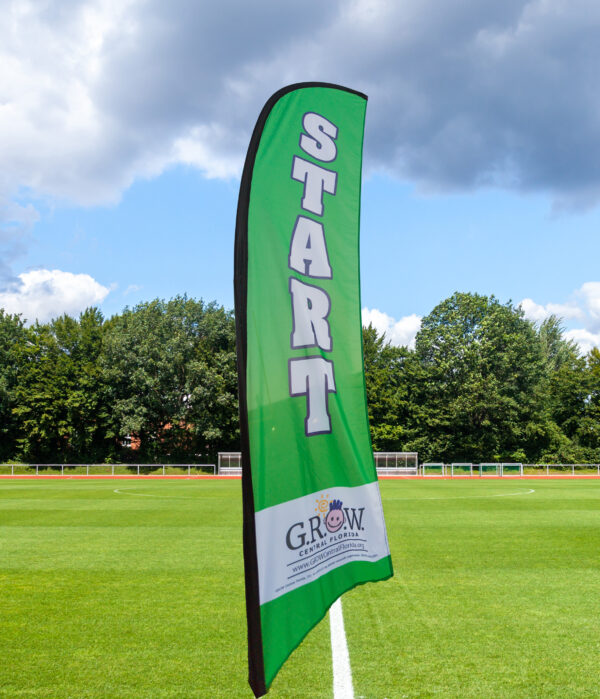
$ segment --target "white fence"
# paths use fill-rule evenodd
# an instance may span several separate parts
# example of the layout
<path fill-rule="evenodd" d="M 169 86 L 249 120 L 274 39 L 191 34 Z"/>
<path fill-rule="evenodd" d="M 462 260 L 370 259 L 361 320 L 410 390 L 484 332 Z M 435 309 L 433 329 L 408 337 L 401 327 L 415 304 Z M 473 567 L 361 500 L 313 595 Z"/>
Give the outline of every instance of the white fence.
<path fill-rule="evenodd" d="M 447 464 L 436 462 L 418 463 L 418 454 L 411 452 L 375 452 L 374 457 L 378 475 L 387 476 L 410 476 L 467 478 L 512 477 L 600 477 L 600 464 L 551 464 L 495 463 L 491 462 L 478 464 L 458 462 Z M 240 452 L 223 452 L 218 454 L 218 465 L 212 464 L 0 464 L 0 475 L 14 475 L 108 476 L 171 476 L 218 475 L 239 477 L 242 471 L 241 456 Z"/>
<path fill-rule="evenodd" d="M 147 475 L 151 476 L 164 475 L 176 476 L 211 475 L 216 474 L 216 466 L 212 464 L 0 464 L 0 475 L 27 475 L 96 476 L 138 476 Z"/>
<path fill-rule="evenodd" d="M 470 478 L 477 477 L 497 477 L 520 476 L 524 476 L 524 467 L 522 463 L 483 463 L 477 464 L 461 462 L 455 462 L 448 464 L 431 462 L 422 464 L 420 471 L 424 477 L 433 477 L 438 476 L 449 477 L 466 477 Z"/>
<path fill-rule="evenodd" d="M 600 464 L 523 464 L 524 475 L 553 476 L 600 476 Z"/>
<path fill-rule="evenodd" d="M 529 464 L 505 462 L 501 463 L 482 463 L 478 464 L 460 463 L 445 464 L 440 462 L 425 462 L 420 467 L 420 474 L 425 477 L 470 477 L 475 478 L 498 477 L 587 477 L 600 477 L 600 464 Z"/>

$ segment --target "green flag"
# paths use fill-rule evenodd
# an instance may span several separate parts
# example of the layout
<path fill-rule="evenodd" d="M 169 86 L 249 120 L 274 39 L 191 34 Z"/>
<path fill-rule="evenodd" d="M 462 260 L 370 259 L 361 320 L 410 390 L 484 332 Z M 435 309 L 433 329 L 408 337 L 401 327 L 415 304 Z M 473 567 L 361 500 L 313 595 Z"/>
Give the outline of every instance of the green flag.
<path fill-rule="evenodd" d="M 369 433 L 363 367 L 359 272 L 359 228 L 362 151 L 366 95 L 338 86 L 320 83 L 304 83 L 283 88 L 270 98 L 260 115 L 251 139 L 241 182 L 236 225 L 235 296 L 243 475 L 244 549 L 249 650 L 249 680 L 256 697 L 264 695 L 282 664 L 338 597 L 356 585 L 392 576 L 392 567 Z"/>

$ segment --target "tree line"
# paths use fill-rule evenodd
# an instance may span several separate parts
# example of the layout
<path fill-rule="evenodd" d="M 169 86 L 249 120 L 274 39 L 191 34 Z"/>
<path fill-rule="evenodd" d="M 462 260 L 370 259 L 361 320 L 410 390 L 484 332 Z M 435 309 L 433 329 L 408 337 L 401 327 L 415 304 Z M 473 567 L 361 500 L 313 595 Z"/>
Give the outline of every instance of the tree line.
<path fill-rule="evenodd" d="M 142 303 L 106 320 L 97 308 L 89 308 L 77 318 L 64 315 L 51 321 L 27 326 L 19 315 L 9 315 L 0 308 L 0 459 L 45 463 L 158 462 L 214 462 L 218 451 L 239 450 L 234 314 L 217 304 L 179 296 L 168 301 L 158 300 Z M 600 353 L 596 348 L 583 358 L 574 343 L 566 339 L 559 318 L 551 317 L 539 325 L 526 320 L 520 307 L 478 294 L 455 293 L 424 318 L 413 349 L 391 345 L 372 326 L 362 329 L 367 393 L 373 448 L 377 451 L 418 451 L 422 461 L 468 462 L 519 461 L 531 463 L 596 463 L 600 461 Z"/>
<path fill-rule="evenodd" d="M 205 462 L 219 451 L 238 448 L 237 385 L 234 320 L 232 313 L 214 303 L 207 304 L 184 296 L 165 301 L 159 300 L 143 303 L 105 320 L 97 308 L 89 308 L 77 319 L 64 315 L 48 323 L 26 327 L 20 317 L 0 312 L 0 458 L 42 463 L 105 462 Z"/>

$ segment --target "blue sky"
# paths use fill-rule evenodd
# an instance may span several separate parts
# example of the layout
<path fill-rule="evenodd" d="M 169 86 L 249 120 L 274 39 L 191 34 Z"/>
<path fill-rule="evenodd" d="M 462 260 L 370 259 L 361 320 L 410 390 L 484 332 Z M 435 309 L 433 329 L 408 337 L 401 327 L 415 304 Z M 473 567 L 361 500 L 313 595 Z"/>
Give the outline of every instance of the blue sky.
<path fill-rule="evenodd" d="M 539 322 L 553 312 L 562 317 L 570 335 L 584 351 L 600 342 L 600 80 L 598 76 L 600 9 L 592 2 L 555 0 L 449 3 L 373 0 L 291 6 L 266 0 L 250 4 L 228 0 L 218 13 L 206 4 L 182 0 L 172 3 L 100 0 L 33 3 L 15 0 L 0 21 L 0 62 L 9 68 L 0 77 L 0 307 L 40 320 L 95 304 L 108 316 L 140 301 L 186 294 L 232 307 L 233 236 L 240 171 L 252 126 L 265 100 L 282 85 L 302 80 L 329 80 L 365 91 L 369 95 L 362 202 L 361 251 L 363 315 L 398 345 L 412 342 L 422 316 L 455 291 L 478 292 L 522 304 L 527 316 Z"/>

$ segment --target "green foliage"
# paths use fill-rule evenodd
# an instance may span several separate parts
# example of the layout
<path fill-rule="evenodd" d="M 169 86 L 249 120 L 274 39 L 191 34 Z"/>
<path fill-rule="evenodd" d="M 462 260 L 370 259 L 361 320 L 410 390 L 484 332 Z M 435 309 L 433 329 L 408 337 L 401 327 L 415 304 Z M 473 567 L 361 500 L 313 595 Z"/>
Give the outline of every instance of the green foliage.
<path fill-rule="evenodd" d="M 17 427 L 17 421 L 13 413 L 17 400 L 17 395 L 16 391 L 20 372 L 20 358 L 19 348 L 25 344 L 26 331 L 19 316 L 6 314 L 3 309 L 0 309 L 0 460 L 5 461 L 12 457 L 16 449 Z"/>
<path fill-rule="evenodd" d="M 456 294 L 439 305 L 424 319 L 416 340 L 416 353 L 425 371 L 424 402 L 426 407 L 423 417 L 428 428 L 429 446 L 425 449 L 438 459 L 457 461 L 515 460 L 524 443 L 523 426 L 538 420 L 539 408 L 537 389 L 543 373 L 543 361 L 539 340 L 531 324 L 524 319 L 521 311 L 510 304 L 501 304 L 493 297 L 489 298 L 475 294 Z"/>
<path fill-rule="evenodd" d="M 63 462 L 83 460 L 97 461 L 102 459 L 109 446 L 106 431 L 109 410 L 105 400 L 104 379 L 98 362 L 102 349 L 103 331 L 103 317 L 97 309 L 91 308 L 82 313 L 78 321 L 66 315 L 44 325 L 37 324 L 27 331 L 26 340 L 19 348 L 21 371 L 16 393 L 17 403 L 13 413 L 19 424 L 19 456 L 27 462 Z"/>
<path fill-rule="evenodd" d="M 575 343 L 565 340 L 559 319 L 551 317 L 538 327 L 525 319 L 521 309 L 478 294 L 455 293 L 424 318 L 413 350 L 390 347 L 372 327 L 364 330 L 365 364 L 372 440 L 375 450 L 399 449 L 419 452 L 421 459 L 450 462 L 514 461 L 573 463 L 600 461 L 600 352 L 593 350 L 587 360 L 579 355 Z"/>
<path fill-rule="evenodd" d="M 367 328 L 363 328 L 363 348 L 368 409 L 373 447 L 375 451 L 401 451 L 405 436 L 405 431 L 410 409 L 409 394 L 408 387 L 413 383 L 409 377 L 413 365 L 411 353 L 405 348 L 395 347 L 385 342 L 383 337 L 378 335 L 376 330 L 371 325 Z"/>
<path fill-rule="evenodd" d="M 20 318 L 0 311 L 0 460 L 16 459 L 31 462 L 215 462 L 217 452 L 239 449 L 234 315 L 219 305 L 179 296 L 167 301 L 156 299 L 127 309 L 106 321 L 95 307 L 88 309 L 76 319 L 65 315 L 49 323 L 25 327 Z M 575 463 L 600 462 L 600 351 L 595 349 L 583 358 L 573 342 L 566 340 L 560 320 L 552 316 L 538 326 L 526 320 L 518 307 L 479 294 L 456 293 L 434 308 L 424 319 L 413 349 L 393 346 L 371 326 L 362 330 L 367 398 L 373 448 L 378 451 L 418 451 L 422 460 L 479 462 L 508 461 Z"/>
<path fill-rule="evenodd" d="M 207 305 L 183 296 L 166 302 L 157 300 L 128 309 L 107 324 L 103 354 L 100 361 L 112 410 L 110 433 L 115 439 L 130 434 L 141 440 L 135 457 L 151 461 L 169 459 L 173 461 L 215 456 L 217 451 L 235 448 L 238 437 L 237 412 L 237 377 L 235 359 L 235 332 L 232 314 L 214 304 Z"/>
<path fill-rule="evenodd" d="M 236 450 L 239 442 L 234 322 L 232 313 L 213 303 L 207 304 L 183 296 L 165 302 L 158 299 L 129 309 L 105 322 L 98 308 L 89 308 L 76 319 L 66 315 L 47 323 L 25 328 L 19 317 L 7 315 L 0 308 L 0 459 L 48 463 L 138 461 L 214 461 L 218 450 Z M 134 448 L 123 446 L 130 437 Z"/>

